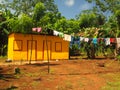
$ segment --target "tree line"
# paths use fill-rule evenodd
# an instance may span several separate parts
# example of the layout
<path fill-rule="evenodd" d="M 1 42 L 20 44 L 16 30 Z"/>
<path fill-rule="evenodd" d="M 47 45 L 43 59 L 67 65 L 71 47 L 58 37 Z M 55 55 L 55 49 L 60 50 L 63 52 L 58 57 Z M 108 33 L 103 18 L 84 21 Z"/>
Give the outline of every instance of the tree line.
<path fill-rule="evenodd" d="M 15 32 L 26 33 L 32 33 L 32 28 L 35 27 L 42 27 L 43 31 L 47 28 L 48 28 L 62 32 L 68 34 L 81 35 L 85 37 L 95 37 L 93 36 L 100 37 L 104 37 L 102 38 L 109 37 L 119 37 L 120 35 L 120 1 L 118 0 L 112 1 L 114 0 L 86 0 L 86 2 L 93 3 L 95 3 L 95 6 L 91 9 L 80 12 L 80 14 L 76 15 L 76 17 L 72 19 L 68 19 L 61 15 L 61 14 L 58 9 L 56 3 L 55 5 L 54 0 L 2 0 L 0 4 L 0 55 L 6 55 L 7 49 L 7 40 L 9 33 Z M 106 12 L 110 13 L 109 17 L 105 15 Z"/>

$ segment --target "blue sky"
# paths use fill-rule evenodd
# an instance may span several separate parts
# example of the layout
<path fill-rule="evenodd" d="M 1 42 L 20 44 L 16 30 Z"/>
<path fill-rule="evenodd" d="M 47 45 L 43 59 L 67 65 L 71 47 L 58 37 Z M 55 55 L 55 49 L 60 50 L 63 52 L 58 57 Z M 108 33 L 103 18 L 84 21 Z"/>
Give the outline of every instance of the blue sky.
<path fill-rule="evenodd" d="M 58 7 L 60 13 L 61 11 L 62 16 L 64 16 L 68 19 L 75 18 L 75 16 L 79 14 L 82 10 L 84 10 L 92 8 L 93 4 L 91 4 L 84 0 L 55 0 L 55 3 Z"/>

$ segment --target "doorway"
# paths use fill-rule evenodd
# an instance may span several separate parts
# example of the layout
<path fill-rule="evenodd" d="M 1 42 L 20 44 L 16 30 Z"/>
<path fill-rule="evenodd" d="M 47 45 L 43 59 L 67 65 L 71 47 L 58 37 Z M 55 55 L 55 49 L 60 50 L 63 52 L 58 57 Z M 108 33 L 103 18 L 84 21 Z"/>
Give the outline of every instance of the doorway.
<path fill-rule="evenodd" d="M 44 39 L 43 44 L 43 60 L 46 60 L 51 59 L 51 41 L 45 41 Z M 47 44 L 46 45 L 46 43 L 47 43 Z"/>
<path fill-rule="evenodd" d="M 27 43 L 27 60 L 31 60 L 29 59 L 33 60 L 36 60 L 37 58 L 37 41 L 35 40 L 28 40 Z"/>

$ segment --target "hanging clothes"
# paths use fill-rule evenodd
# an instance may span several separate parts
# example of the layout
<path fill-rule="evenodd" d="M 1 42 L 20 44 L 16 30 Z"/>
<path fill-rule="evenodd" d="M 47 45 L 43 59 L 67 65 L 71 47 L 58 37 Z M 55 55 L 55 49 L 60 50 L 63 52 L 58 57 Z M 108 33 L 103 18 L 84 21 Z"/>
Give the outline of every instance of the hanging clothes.
<path fill-rule="evenodd" d="M 74 37 L 74 44 L 78 45 L 78 48 L 80 48 L 80 37 Z"/>
<path fill-rule="evenodd" d="M 84 41 L 84 37 L 80 37 L 80 41 Z"/>
<path fill-rule="evenodd" d="M 93 38 L 92 42 L 93 44 L 97 44 L 97 38 Z"/>
<path fill-rule="evenodd" d="M 105 43 L 106 45 L 110 45 L 110 38 L 105 38 Z"/>
<path fill-rule="evenodd" d="M 64 40 L 69 41 L 71 41 L 71 35 L 64 34 Z"/>
<path fill-rule="evenodd" d="M 98 38 L 97 41 L 99 44 L 101 42 L 101 38 Z"/>
<path fill-rule="evenodd" d="M 120 46 L 120 38 L 116 38 L 117 46 L 118 49 Z"/>
<path fill-rule="evenodd" d="M 59 32 L 54 30 L 53 33 L 53 35 L 58 36 L 59 36 Z"/>
<path fill-rule="evenodd" d="M 74 43 L 74 38 L 75 37 L 71 36 L 70 47 L 71 49 L 72 47 L 72 46 Z"/>
<path fill-rule="evenodd" d="M 110 38 L 110 43 L 116 43 L 116 38 Z"/>
<path fill-rule="evenodd" d="M 37 28 L 32 28 L 32 31 L 35 32 L 36 32 Z"/>
<path fill-rule="evenodd" d="M 84 42 L 88 42 L 89 40 L 89 38 L 84 38 Z"/>
<path fill-rule="evenodd" d="M 42 28 L 40 26 L 38 29 L 37 27 L 37 32 L 41 32 L 42 30 Z"/>

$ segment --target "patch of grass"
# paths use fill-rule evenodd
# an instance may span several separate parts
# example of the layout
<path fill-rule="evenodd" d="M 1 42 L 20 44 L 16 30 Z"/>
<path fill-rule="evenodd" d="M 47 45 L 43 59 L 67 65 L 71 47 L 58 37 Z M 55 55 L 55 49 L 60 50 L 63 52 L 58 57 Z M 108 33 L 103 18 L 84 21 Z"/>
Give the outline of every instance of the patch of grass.
<path fill-rule="evenodd" d="M 8 57 L 6 56 L 0 56 L 0 59 L 6 59 Z"/>
<path fill-rule="evenodd" d="M 116 73 L 112 74 L 114 73 L 108 73 L 110 74 L 105 74 L 101 76 L 106 80 L 106 85 L 101 88 L 101 90 L 120 90 L 120 73 Z"/>
<path fill-rule="evenodd" d="M 120 90 L 120 81 L 118 82 L 107 82 L 107 85 L 102 87 L 102 89 L 100 90 Z"/>
<path fill-rule="evenodd" d="M 37 73 L 26 73 L 25 76 L 32 77 L 37 77 L 41 74 Z"/>
<path fill-rule="evenodd" d="M 120 73 L 107 73 L 109 74 L 104 74 L 100 76 L 105 79 L 107 80 L 105 81 L 111 81 L 109 80 L 116 81 L 120 81 Z"/>

